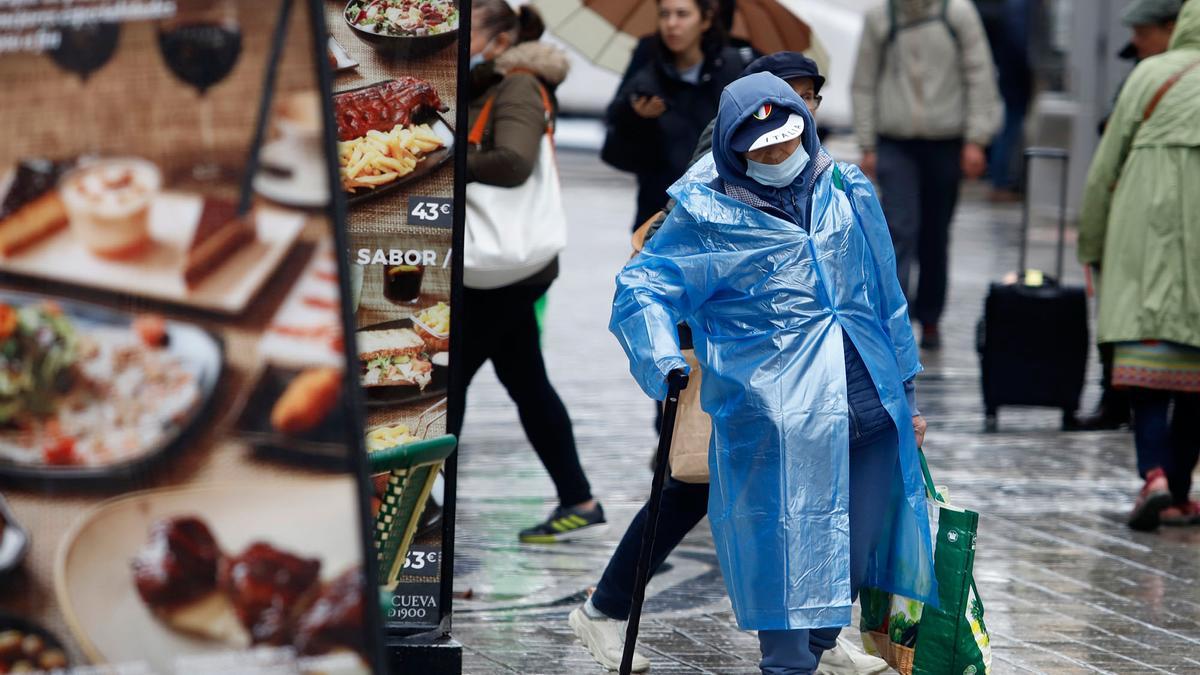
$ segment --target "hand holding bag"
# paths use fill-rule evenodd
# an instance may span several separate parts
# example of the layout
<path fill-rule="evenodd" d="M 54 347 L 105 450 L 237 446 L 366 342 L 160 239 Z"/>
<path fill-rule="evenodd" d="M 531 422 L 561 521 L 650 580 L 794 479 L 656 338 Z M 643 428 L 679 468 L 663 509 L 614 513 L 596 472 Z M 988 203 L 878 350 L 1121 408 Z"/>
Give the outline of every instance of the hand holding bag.
<path fill-rule="evenodd" d="M 527 278 L 543 269 L 565 248 L 567 236 L 566 218 L 553 144 L 552 106 L 544 86 L 538 83 L 546 116 L 546 132 L 541 138 L 538 157 L 530 177 L 520 186 L 509 188 L 472 183 L 466 188 L 466 223 L 464 257 L 464 285 L 478 289 L 499 288 Z M 487 100 L 468 137 L 468 143 L 475 149 L 481 145 L 494 104 L 494 97 Z"/>
<path fill-rule="evenodd" d="M 973 570 L 979 513 L 952 506 L 934 484 L 923 453 L 919 449 L 920 461 L 927 489 L 931 519 L 936 533 L 934 557 L 940 604 L 937 608 L 874 588 L 863 588 L 859 598 L 862 617 L 860 625 L 864 646 L 869 653 L 879 656 L 902 675 L 985 675 L 990 672 L 991 659 L 990 640 L 983 618 L 984 609 L 974 581 Z"/>
<path fill-rule="evenodd" d="M 709 448 L 712 426 L 711 417 L 701 409 L 700 396 L 702 371 L 693 349 L 683 349 L 683 355 L 690 368 L 689 379 L 691 384 L 680 393 L 677 415 L 675 419 L 673 439 L 669 458 L 671 474 L 678 481 L 694 484 L 704 484 L 710 481 L 709 462 Z"/>

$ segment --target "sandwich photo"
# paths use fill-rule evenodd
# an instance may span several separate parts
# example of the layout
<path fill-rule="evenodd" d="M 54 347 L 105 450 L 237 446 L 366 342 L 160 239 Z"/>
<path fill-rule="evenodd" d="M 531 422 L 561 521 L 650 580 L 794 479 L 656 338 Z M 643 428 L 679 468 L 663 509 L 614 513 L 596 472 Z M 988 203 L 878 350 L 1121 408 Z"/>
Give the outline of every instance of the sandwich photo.
<path fill-rule="evenodd" d="M 363 331 L 358 333 L 358 351 L 362 369 L 362 383 L 364 387 L 416 386 L 423 391 L 432 379 L 433 367 L 425 351 L 425 342 L 410 328 L 396 328 L 392 329 Z"/>

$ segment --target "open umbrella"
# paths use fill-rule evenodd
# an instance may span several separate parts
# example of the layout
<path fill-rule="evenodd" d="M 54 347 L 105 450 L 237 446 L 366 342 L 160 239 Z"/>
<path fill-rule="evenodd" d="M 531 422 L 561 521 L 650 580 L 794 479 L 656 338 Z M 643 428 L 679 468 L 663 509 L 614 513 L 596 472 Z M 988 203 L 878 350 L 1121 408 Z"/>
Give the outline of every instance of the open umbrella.
<path fill-rule="evenodd" d="M 639 38 L 656 32 L 657 11 L 656 0 L 532 0 L 552 33 L 598 65 L 619 74 L 624 72 Z M 765 54 L 785 50 L 807 53 L 823 70 L 828 62 L 827 54 L 807 24 L 776 0 L 736 0 L 730 35 L 748 42 L 758 51 Z"/>

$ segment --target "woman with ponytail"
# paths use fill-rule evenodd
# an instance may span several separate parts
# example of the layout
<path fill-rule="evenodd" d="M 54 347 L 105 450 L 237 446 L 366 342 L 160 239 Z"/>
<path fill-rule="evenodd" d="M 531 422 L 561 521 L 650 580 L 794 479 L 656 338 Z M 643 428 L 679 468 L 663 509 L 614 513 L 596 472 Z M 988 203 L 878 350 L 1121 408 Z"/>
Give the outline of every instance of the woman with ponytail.
<path fill-rule="evenodd" d="M 467 385 L 484 362 L 491 360 L 497 376 L 517 406 L 525 433 L 556 487 L 559 504 L 546 521 L 522 531 L 518 538 L 524 543 L 550 543 L 592 533 L 606 524 L 603 509 L 593 497 L 578 455 L 569 414 L 548 378 L 539 342 L 535 305 L 559 273 L 556 254 L 513 269 L 488 269 L 489 277 L 472 267 L 472 218 L 497 226 L 495 239 L 517 240 L 527 235 L 520 220 L 561 213 L 561 204 L 532 204 L 522 213 L 488 213 L 488 205 L 504 200 L 493 195 L 521 189 L 541 175 L 539 162 L 553 162 L 553 154 L 542 151 L 544 137 L 551 131 L 556 108 L 554 91 L 567 75 L 568 63 L 564 52 L 539 40 L 545 27 L 537 11 L 526 5 L 515 11 L 505 0 L 473 0 L 472 11 L 469 127 L 472 131 L 467 159 L 468 234 L 463 317 L 465 380 Z M 461 416 L 454 431 L 461 432 Z"/>

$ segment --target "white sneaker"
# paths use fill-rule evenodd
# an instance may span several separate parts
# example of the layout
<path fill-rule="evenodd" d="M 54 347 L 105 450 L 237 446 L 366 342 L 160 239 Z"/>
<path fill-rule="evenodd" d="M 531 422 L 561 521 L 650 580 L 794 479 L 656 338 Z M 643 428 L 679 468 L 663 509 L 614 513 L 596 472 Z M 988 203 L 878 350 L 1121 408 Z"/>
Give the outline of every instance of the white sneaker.
<path fill-rule="evenodd" d="M 884 660 L 867 654 L 853 642 L 839 635 L 835 648 L 823 654 L 816 675 L 874 675 L 887 672 L 891 667 Z"/>
<path fill-rule="evenodd" d="M 615 671 L 619 669 L 623 654 L 625 630 L 625 622 L 611 619 L 594 619 L 588 616 L 581 606 L 570 612 L 569 623 L 574 632 L 596 661 L 609 670 Z M 635 651 L 632 660 L 632 672 L 640 673 L 650 669 L 650 660 Z"/>

